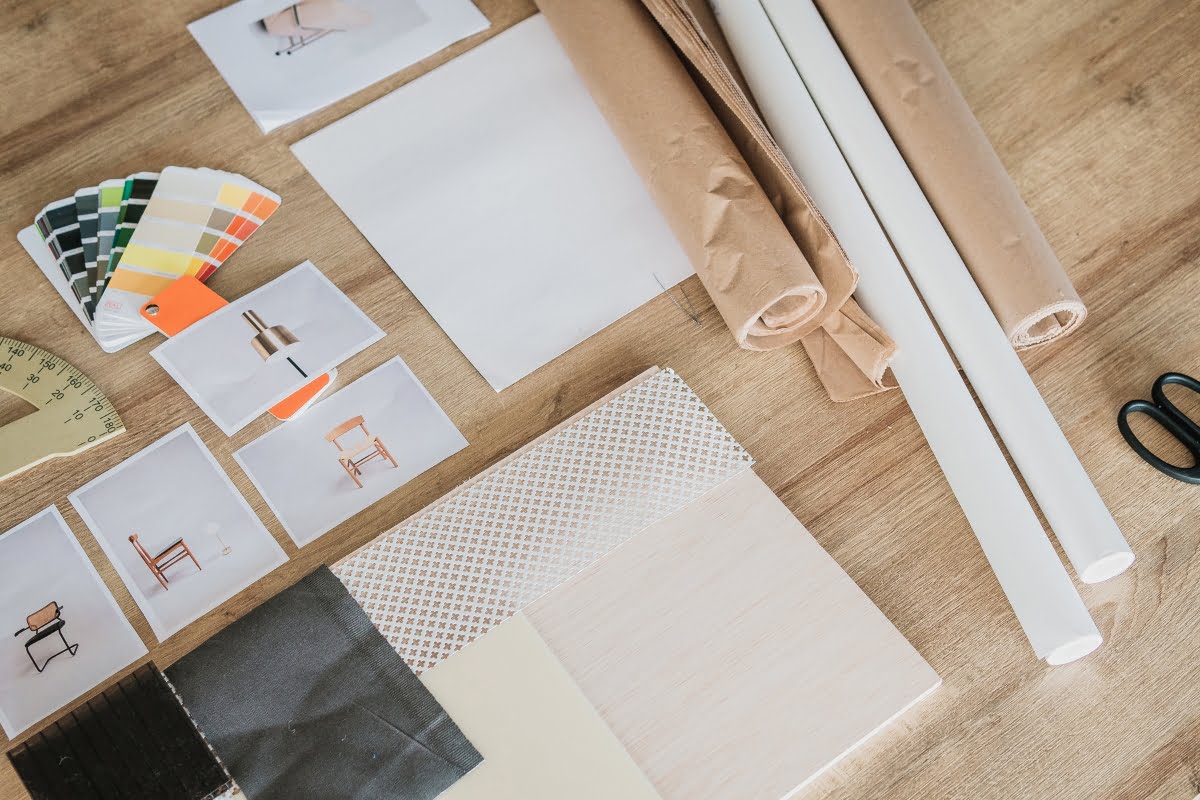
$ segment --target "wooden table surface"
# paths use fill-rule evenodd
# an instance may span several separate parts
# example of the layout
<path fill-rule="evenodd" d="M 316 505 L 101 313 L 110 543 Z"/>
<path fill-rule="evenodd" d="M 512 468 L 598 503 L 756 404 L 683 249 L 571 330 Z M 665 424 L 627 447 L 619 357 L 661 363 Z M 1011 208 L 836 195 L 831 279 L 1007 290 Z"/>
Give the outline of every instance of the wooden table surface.
<path fill-rule="evenodd" d="M 675 367 L 757 460 L 759 474 L 945 679 L 942 690 L 806 790 L 803 798 L 1190 798 L 1200 792 L 1200 489 L 1164 478 L 1134 457 L 1115 430 L 1115 411 L 1126 400 L 1146 395 L 1154 377 L 1166 370 L 1200 371 L 1200 143 L 1200 4 L 1184 0 L 926 0 L 917 4 L 922 19 L 1088 305 L 1091 316 L 1075 336 L 1024 356 L 1033 377 L 1137 553 L 1135 567 L 1107 584 L 1079 587 L 1107 642 L 1082 662 L 1051 669 L 1036 661 L 901 396 L 895 392 L 843 406 L 828 402 L 799 346 L 765 354 L 740 351 L 694 277 L 685 285 L 704 322 L 698 329 L 662 296 L 501 394 L 494 393 L 288 150 L 290 144 L 533 12 L 526 0 L 479 0 L 492 30 L 291 126 L 263 136 L 184 28 L 225 0 L 8 2 L 0 19 L 0 186 L 0 333 L 40 345 L 78 365 L 109 393 L 130 431 L 82 456 L 48 463 L 0 485 L 0 531 L 56 503 L 162 667 L 285 585 L 354 549 L 651 364 Z M 110 356 L 100 351 L 14 241 L 44 203 L 99 180 L 172 164 L 212 167 L 243 173 L 283 195 L 282 209 L 210 283 L 219 294 L 234 299 L 309 257 L 389 334 L 339 369 L 343 385 L 397 354 L 406 359 L 471 445 L 299 552 L 230 455 L 272 427 L 264 417 L 227 439 L 149 356 L 153 338 Z M 73 490 L 185 422 L 189 420 L 290 556 L 287 565 L 161 645 L 66 498 Z M 6 759 L 0 766 L 0 798 L 26 797 Z"/>

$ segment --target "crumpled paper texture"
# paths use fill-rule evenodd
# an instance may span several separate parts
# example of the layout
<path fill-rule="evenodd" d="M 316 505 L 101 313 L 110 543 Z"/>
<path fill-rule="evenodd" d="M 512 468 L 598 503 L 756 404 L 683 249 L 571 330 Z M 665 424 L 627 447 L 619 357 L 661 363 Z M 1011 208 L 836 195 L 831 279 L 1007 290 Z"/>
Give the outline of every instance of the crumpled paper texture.
<path fill-rule="evenodd" d="M 670 0 L 540 0 L 538 5 L 674 231 L 720 314 L 743 349 L 766 350 L 803 342 L 832 398 L 850 399 L 893 386 L 886 366 L 896 348 L 890 338 L 850 299 L 858 276 L 767 130 L 694 10 Z"/>

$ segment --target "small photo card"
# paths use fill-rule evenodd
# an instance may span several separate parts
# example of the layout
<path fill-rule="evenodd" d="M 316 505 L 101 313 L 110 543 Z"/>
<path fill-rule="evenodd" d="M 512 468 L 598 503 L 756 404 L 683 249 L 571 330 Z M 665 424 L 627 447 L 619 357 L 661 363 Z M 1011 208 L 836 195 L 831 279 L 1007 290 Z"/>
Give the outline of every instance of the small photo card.
<path fill-rule="evenodd" d="M 225 434 L 232 435 L 277 403 L 384 336 L 383 332 L 354 304 L 308 260 L 266 284 L 191 325 L 150 352 L 151 354 Z"/>
<path fill-rule="evenodd" d="M 147 654 L 147 650 L 55 506 L 50 507 L 0 536 L 0 606 L 3 616 L 5 643 L 0 655 L 0 726 L 11 739 Z"/>
<path fill-rule="evenodd" d="M 189 24 L 189 30 L 263 132 L 268 132 L 340 100 L 467 37 L 486 29 L 490 23 L 469 0 L 242 0 Z"/>
<path fill-rule="evenodd" d="M 73 493 L 69 498 L 108 556 L 160 641 L 165 640 L 284 563 L 288 558 L 190 426 L 185 424 Z"/>
<path fill-rule="evenodd" d="M 280 425 L 233 455 L 299 547 L 312 541 L 466 446 L 468 442 L 408 367 L 398 356 L 315 405 L 302 416 Z"/>

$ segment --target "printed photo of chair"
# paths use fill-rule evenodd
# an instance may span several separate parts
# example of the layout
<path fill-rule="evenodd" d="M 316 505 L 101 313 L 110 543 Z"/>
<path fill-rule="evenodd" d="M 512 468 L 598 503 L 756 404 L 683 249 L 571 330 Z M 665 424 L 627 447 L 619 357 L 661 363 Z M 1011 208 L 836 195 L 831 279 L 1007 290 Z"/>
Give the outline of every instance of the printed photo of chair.
<path fill-rule="evenodd" d="M 365 426 L 364 417 L 360 415 L 347 420 L 329 432 L 324 437 L 338 449 L 337 460 L 359 488 L 363 488 L 361 466 L 372 459 L 378 457 L 386 458 L 395 468 L 398 464 L 378 436 L 372 436 Z M 362 429 L 363 440 L 348 447 L 345 446 L 338 440 L 356 428 Z"/>
<path fill-rule="evenodd" d="M 168 568 L 186 559 L 191 559 L 199 571 L 203 569 L 182 538 L 176 540 L 155 554 L 151 555 L 140 542 L 139 535 L 135 533 L 129 536 L 129 540 L 143 561 L 165 590 L 169 590 L 169 581 L 165 573 Z"/>
<path fill-rule="evenodd" d="M 63 630 L 65 623 L 61 616 L 63 607 L 53 600 L 52 602 L 26 617 L 26 627 L 15 632 L 14 636 L 19 636 L 27 632 L 34 634 L 24 644 L 27 655 L 38 673 L 42 673 L 52 659 L 64 653 L 70 653 L 73 658 L 79 648 L 79 643 L 71 644 L 66 640 Z M 32 646 L 54 635 L 57 633 L 65 647 L 49 656 L 39 665 L 31 649 Z"/>
<path fill-rule="evenodd" d="M 275 55 L 290 55 L 331 33 L 342 32 L 366 26 L 371 22 L 370 13 L 339 0 L 303 0 L 259 21 L 269 35 L 285 40 L 287 44 L 275 52 Z"/>

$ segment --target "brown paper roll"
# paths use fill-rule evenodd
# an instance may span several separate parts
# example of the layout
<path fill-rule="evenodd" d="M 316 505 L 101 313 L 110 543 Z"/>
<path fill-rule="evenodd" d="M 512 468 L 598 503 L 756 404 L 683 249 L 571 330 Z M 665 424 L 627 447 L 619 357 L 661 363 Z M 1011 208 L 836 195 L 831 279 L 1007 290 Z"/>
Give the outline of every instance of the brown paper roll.
<path fill-rule="evenodd" d="M 1036 345 L 1072 332 L 1084 320 L 1086 309 L 1065 272 L 920 23 L 906 0 L 815 0 L 871 100 L 1011 342 L 1018 347 Z"/>
<path fill-rule="evenodd" d="M 760 121 L 761 135 L 743 135 L 749 123 L 739 123 L 736 145 L 653 17 L 639 0 L 536 0 L 557 37 L 667 219 L 722 316 L 742 348 L 758 350 L 774 349 L 804 339 L 824 382 L 834 399 L 848 399 L 883 388 L 887 361 L 895 345 L 850 299 L 858 276 Z M 744 106 L 734 116 L 758 117 L 742 93 Z M 759 182 L 764 169 L 772 175 L 770 182 Z M 729 77 L 730 87 L 740 93 L 735 80 Z"/>

